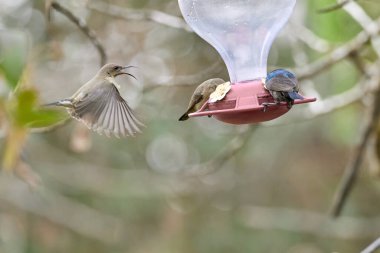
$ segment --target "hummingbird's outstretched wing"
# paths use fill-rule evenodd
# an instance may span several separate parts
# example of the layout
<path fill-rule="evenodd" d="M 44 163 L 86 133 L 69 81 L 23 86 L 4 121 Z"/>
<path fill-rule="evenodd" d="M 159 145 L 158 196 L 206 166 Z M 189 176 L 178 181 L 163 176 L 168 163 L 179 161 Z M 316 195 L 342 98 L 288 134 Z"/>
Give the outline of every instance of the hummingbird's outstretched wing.
<path fill-rule="evenodd" d="M 117 88 L 113 84 L 108 83 L 100 85 L 97 88 L 86 94 L 79 100 L 74 99 L 72 108 L 68 109 L 69 113 L 75 118 L 81 121 L 91 129 L 100 133 L 105 133 L 108 137 L 112 134 L 118 137 L 123 136 L 133 135 L 138 132 L 141 132 L 140 127 L 145 126 L 136 117 L 127 103 L 121 96 Z"/>

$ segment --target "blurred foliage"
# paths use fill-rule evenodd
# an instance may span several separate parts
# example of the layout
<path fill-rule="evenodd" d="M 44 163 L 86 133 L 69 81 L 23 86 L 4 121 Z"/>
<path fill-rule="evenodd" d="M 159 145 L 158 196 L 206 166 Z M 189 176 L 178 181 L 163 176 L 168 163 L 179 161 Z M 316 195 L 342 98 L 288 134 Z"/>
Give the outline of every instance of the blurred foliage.
<path fill-rule="evenodd" d="M 0 70 L 3 77 L 10 90 L 9 94 L 0 100 L 0 113 L 3 127 L 7 125 L 6 139 L 3 157 L 2 166 L 3 170 L 12 170 L 18 162 L 27 137 L 28 129 L 35 128 L 49 127 L 67 118 L 67 115 L 59 111 L 40 107 L 38 99 L 38 91 L 31 88 L 26 88 L 23 86 L 28 86 L 29 79 L 27 75 L 28 71 L 25 71 L 25 67 L 27 54 L 25 36 L 20 32 L 10 32 L 1 37 L 0 52 Z M 24 80 L 22 79 L 24 73 Z"/>
<path fill-rule="evenodd" d="M 15 48 L 13 49 L 7 49 L 7 54 L 2 57 L 2 61 L 0 65 L 0 68 L 3 73 L 3 74 L 7 80 L 7 82 L 12 89 L 16 88 L 18 82 L 22 72 L 23 66 L 21 63 L 21 61 L 16 58 L 21 57 L 20 52 L 20 51 Z"/>
<path fill-rule="evenodd" d="M 359 25 L 353 22 L 351 17 L 346 13 L 342 11 L 334 11 L 330 13 L 322 14 L 318 13 L 316 10 L 318 10 L 335 3 L 334 1 L 328 0 L 322 0 L 318 1 L 308 1 L 309 7 L 311 11 L 308 23 L 313 31 L 318 35 L 332 42 L 343 42 L 348 40 L 355 36 L 361 29 Z"/>
<path fill-rule="evenodd" d="M 21 77 L 23 71 L 27 56 L 26 43 L 25 37 L 22 33 L 18 32 L 8 32 L 2 34 L 0 41 L 0 71 L 5 78 L 8 85 L 10 89 L 15 89 Z"/>
<path fill-rule="evenodd" d="M 25 143 L 27 134 L 27 130 L 28 129 L 15 126 L 8 132 L 5 146 L 5 150 L 3 156 L 2 164 L 2 168 L 7 171 L 13 170 L 21 158 L 21 153 Z"/>
<path fill-rule="evenodd" d="M 36 90 L 30 89 L 24 89 L 20 88 L 7 100 L 1 102 L 2 105 L 0 109 L 5 109 L 7 117 L 3 119 L 8 121 L 8 126 L 7 139 L 3 159 L 2 167 L 6 170 L 10 170 L 14 168 L 20 158 L 21 153 L 28 133 L 28 129 L 47 127 L 54 125 L 66 119 L 67 115 L 59 111 L 50 109 L 42 108 L 37 103 L 37 94 Z"/>
<path fill-rule="evenodd" d="M 22 182 L 0 173 L 0 252 L 58 253 L 63 252 L 163 253 L 280 252 L 290 253 L 359 252 L 374 239 L 369 234 L 379 228 L 370 218 L 379 216 L 380 183 L 363 171 L 358 184 L 344 214 L 351 217 L 346 230 L 330 236 L 323 226 L 311 220 L 314 231 L 308 231 L 309 221 L 298 215 L 292 216 L 287 208 L 324 214 L 356 141 L 365 106 L 359 102 L 325 116 L 276 126 L 260 126 L 248 137 L 242 149 L 209 174 L 192 174 L 222 152 L 235 137 L 245 136 L 247 126 L 230 126 L 209 118 L 193 119 L 181 124 L 177 123 L 198 81 L 194 81 L 198 73 L 204 73 L 201 80 L 216 77 L 229 78 L 223 62 L 212 68 L 221 59 L 214 49 L 195 34 L 142 19 L 133 20 L 136 11 L 157 10 L 180 17 L 180 11 L 176 0 L 88 1 L 59 1 L 93 29 L 106 50 L 109 61 L 139 66 L 134 73 L 139 81 L 120 78 L 121 92 L 147 126 L 141 135 L 126 139 L 114 139 L 87 132 L 74 121 L 55 130 L 40 134 L 33 131 L 54 125 L 67 117 L 65 110 L 56 111 L 39 105 L 70 96 L 82 84 L 91 78 L 98 69 L 99 58 L 96 50 L 80 30 L 59 13 L 52 11 L 52 22 L 46 20 L 43 0 L 2 0 L 0 11 L 0 149 L 2 153 L 2 169 L 10 171 L 34 188 L 33 192 Z M 334 48 L 352 38 L 362 29 L 341 9 L 323 16 L 317 10 L 335 3 L 334 0 L 297 1 L 293 22 L 304 25 Z M 307 95 L 310 81 L 322 99 L 343 92 L 354 86 L 362 75 L 348 59 L 301 85 Z M 269 68 L 292 67 L 302 62 L 310 62 L 325 55 L 311 48 L 292 33 L 282 33 L 272 48 Z M 97 1 L 113 4 L 133 17 L 125 20 L 91 10 L 88 6 Z M 243 218 L 242 210 L 251 206 L 265 206 L 277 215 L 274 221 L 269 214 L 253 213 L 259 221 L 255 225 Z M 374 18 L 380 17 L 380 7 L 376 0 L 358 0 Z M 376 56 L 373 50 L 365 49 L 360 55 L 366 63 L 374 61 Z M 352 228 L 355 222 L 369 226 L 363 230 Z M 289 114 L 296 114 L 308 105 L 294 107 Z M 380 144 L 375 142 L 378 153 Z"/>
<path fill-rule="evenodd" d="M 21 90 L 17 92 L 11 101 L 9 101 L 9 114 L 15 126 L 22 127 L 32 128 L 36 128 L 47 127 L 55 124 L 67 118 L 67 115 L 59 111 L 51 109 L 43 108 L 39 105 L 38 106 L 37 94 L 35 90 L 30 89 L 28 90 Z"/>

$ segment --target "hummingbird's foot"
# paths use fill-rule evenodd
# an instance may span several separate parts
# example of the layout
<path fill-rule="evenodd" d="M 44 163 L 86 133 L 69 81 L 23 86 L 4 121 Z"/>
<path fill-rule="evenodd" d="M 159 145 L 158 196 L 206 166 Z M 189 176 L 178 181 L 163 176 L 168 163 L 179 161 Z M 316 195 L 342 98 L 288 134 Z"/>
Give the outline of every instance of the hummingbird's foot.
<path fill-rule="evenodd" d="M 290 101 L 292 102 L 287 102 L 287 108 L 290 109 L 291 109 L 294 103 L 294 101 Z"/>
<path fill-rule="evenodd" d="M 263 111 L 264 112 L 266 112 L 269 106 L 273 106 L 278 105 L 278 103 L 274 103 L 264 102 L 265 103 L 260 104 L 264 106 Z"/>

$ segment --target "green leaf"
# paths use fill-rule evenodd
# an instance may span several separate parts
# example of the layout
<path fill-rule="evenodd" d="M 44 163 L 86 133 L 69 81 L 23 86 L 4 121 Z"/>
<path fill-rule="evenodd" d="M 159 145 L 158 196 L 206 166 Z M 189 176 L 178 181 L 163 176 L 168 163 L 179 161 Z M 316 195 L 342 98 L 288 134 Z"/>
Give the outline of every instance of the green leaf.
<path fill-rule="evenodd" d="M 11 116 L 16 124 L 23 127 L 34 128 L 46 127 L 54 125 L 64 120 L 69 116 L 64 111 L 45 108 L 42 108 L 37 105 L 37 94 L 35 90 L 21 90 L 16 93 L 13 103 L 13 106 L 11 112 Z"/>
<path fill-rule="evenodd" d="M 54 125 L 67 119 L 68 118 L 67 114 L 62 111 L 55 110 L 49 109 L 43 109 L 45 110 L 40 110 L 36 111 L 34 117 L 34 121 L 29 122 L 28 125 L 29 128 L 35 128 L 48 127 Z"/>
<path fill-rule="evenodd" d="M 306 1 L 309 6 L 310 13 L 308 16 L 308 26 L 319 36 L 332 42 L 343 42 L 348 40 L 354 37 L 361 30 L 359 25 L 346 12 L 339 10 L 324 14 L 318 13 L 318 10 L 325 8 L 332 5 L 336 4 L 336 1 L 332 0 L 321 0 L 317 1 Z M 338 32 L 343 31 L 345 32 Z"/>
<path fill-rule="evenodd" d="M 22 74 L 25 65 L 27 54 L 27 40 L 25 34 L 21 32 L 7 31 L 3 33 L 0 39 L 0 70 L 5 78 L 6 82 L 13 91 L 17 86 Z"/>
<path fill-rule="evenodd" d="M 37 95 L 35 91 L 33 90 L 24 90 L 17 92 L 15 95 L 15 102 L 11 115 L 17 125 L 24 126 L 34 120 L 33 109 L 36 103 L 37 99 Z"/>

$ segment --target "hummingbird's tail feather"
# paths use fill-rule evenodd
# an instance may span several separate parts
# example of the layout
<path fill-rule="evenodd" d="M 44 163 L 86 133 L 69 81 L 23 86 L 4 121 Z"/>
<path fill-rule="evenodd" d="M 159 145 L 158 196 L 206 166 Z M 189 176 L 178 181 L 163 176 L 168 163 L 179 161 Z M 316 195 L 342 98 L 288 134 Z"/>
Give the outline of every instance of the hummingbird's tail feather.
<path fill-rule="evenodd" d="M 179 121 L 184 121 L 189 119 L 189 114 L 188 116 L 189 112 L 190 111 L 185 112 L 178 120 Z"/>
<path fill-rule="evenodd" d="M 45 107 L 55 106 L 59 106 L 71 108 L 72 106 L 72 100 L 70 99 L 64 99 L 62 100 L 61 100 L 54 102 L 41 105 Z"/>
<path fill-rule="evenodd" d="M 43 107 L 58 106 L 59 106 L 59 102 L 57 100 L 56 102 L 48 103 L 42 105 Z"/>
<path fill-rule="evenodd" d="M 303 100 L 305 98 L 303 97 L 298 93 L 296 92 L 289 92 L 288 94 L 290 98 L 294 100 L 299 99 Z"/>

